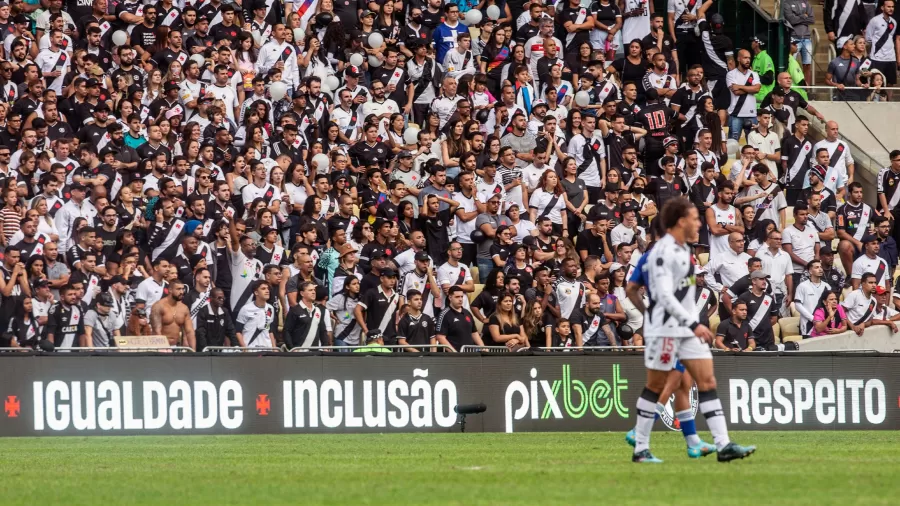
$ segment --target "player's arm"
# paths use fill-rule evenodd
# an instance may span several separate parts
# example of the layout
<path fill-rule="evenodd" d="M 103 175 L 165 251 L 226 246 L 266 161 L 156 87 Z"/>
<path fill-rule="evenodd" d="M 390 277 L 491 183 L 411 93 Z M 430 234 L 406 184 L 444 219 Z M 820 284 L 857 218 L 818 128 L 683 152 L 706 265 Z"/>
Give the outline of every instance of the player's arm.
<path fill-rule="evenodd" d="M 184 341 L 192 350 L 196 351 L 196 338 L 195 331 L 192 320 L 190 316 L 190 312 L 185 307 L 185 322 L 182 330 L 184 337 Z M 274 343 L 274 339 L 271 341 Z"/>

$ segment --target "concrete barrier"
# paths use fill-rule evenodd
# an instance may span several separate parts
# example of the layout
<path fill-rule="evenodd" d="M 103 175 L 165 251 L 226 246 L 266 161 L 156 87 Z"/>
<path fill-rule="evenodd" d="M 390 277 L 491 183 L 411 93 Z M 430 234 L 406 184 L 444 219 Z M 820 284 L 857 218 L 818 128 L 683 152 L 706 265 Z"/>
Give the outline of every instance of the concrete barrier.
<path fill-rule="evenodd" d="M 858 350 L 872 350 L 887 353 L 900 349 L 900 333 L 894 333 L 886 326 L 881 325 L 867 328 L 861 337 L 852 331 L 834 335 L 817 337 L 803 340 L 798 343 L 801 351 L 835 351 Z"/>

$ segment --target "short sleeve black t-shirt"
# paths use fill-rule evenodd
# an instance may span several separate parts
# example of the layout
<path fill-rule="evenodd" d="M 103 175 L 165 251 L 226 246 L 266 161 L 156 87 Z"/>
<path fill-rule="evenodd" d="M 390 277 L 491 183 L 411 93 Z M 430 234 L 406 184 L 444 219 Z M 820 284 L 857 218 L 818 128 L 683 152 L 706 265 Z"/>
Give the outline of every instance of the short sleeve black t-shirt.
<path fill-rule="evenodd" d="M 487 327 L 483 334 L 483 340 L 486 346 L 503 344 L 493 340 L 493 337 L 489 329 L 491 326 L 495 326 L 499 328 L 499 335 L 518 334 L 519 332 L 519 327 L 508 323 L 505 324 L 501 322 L 497 314 L 493 314 L 489 319 Z"/>
<path fill-rule="evenodd" d="M 724 345 L 729 348 L 738 348 L 742 350 L 747 348 L 751 332 L 749 325 L 746 321 L 742 322 L 740 326 L 735 325 L 731 319 L 729 319 L 721 322 L 717 328 L 716 335 L 722 336 Z"/>
<path fill-rule="evenodd" d="M 589 41 L 589 31 L 576 31 L 578 32 L 567 33 L 563 41 L 566 52 L 573 50 L 579 47 L 581 43 Z M 567 3 L 561 12 L 560 17 L 561 23 L 563 27 L 568 22 L 578 23 L 582 11 L 589 15 L 588 10 L 582 7 L 572 7 Z M 580 22 L 584 22 L 583 18 Z"/>
<path fill-rule="evenodd" d="M 451 308 L 447 308 L 441 314 L 438 319 L 436 330 L 436 334 L 444 335 L 453 347 L 459 352 L 462 346 L 475 344 L 472 338 L 472 333 L 475 332 L 474 318 L 468 310 L 464 309 L 456 311 Z"/>

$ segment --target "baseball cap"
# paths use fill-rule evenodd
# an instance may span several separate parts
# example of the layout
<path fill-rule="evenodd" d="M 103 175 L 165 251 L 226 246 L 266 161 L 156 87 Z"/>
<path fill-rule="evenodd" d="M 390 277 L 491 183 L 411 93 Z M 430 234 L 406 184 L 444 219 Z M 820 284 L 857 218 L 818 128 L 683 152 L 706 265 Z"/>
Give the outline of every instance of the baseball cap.
<path fill-rule="evenodd" d="M 113 307 L 113 300 L 111 294 L 107 293 L 108 292 L 104 292 L 99 294 L 96 300 L 97 305 L 101 305 L 105 307 Z"/>
<path fill-rule="evenodd" d="M 625 266 L 622 264 L 617 262 L 613 262 L 609 268 L 609 272 L 613 272 L 623 268 Z"/>
<path fill-rule="evenodd" d="M 621 189 L 619 185 L 619 183 L 609 183 L 611 184 L 607 184 L 604 188 L 604 192 L 615 193 L 616 193 Z"/>
<path fill-rule="evenodd" d="M 380 276 L 387 277 L 397 277 L 397 272 L 391 268 L 386 268 L 380 272 Z"/>
<path fill-rule="evenodd" d="M 834 253 L 831 246 L 827 241 L 825 245 L 820 248 L 820 253 L 819 251 L 820 256 L 824 254 L 831 255 L 835 254 Z"/>
<path fill-rule="evenodd" d="M 87 88 L 96 87 L 100 85 L 100 81 L 98 79 L 94 78 L 90 78 L 86 80 L 85 85 Z"/>
<path fill-rule="evenodd" d="M 49 281 L 45 279 L 39 279 L 33 283 L 34 287 L 34 288 L 49 287 Z"/>
<path fill-rule="evenodd" d="M 862 237 L 861 242 L 864 244 L 871 242 L 876 242 L 878 241 L 878 237 L 876 235 L 872 234 L 866 234 Z"/>
<path fill-rule="evenodd" d="M 387 255 L 384 251 L 380 250 L 374 250 L 370 255 L 370 259 L 373 260 L 381 258 L 383 258 Z"/>
<path fill-rule="evenodd" d="M 363 10 L 361 17 L 366 17 L 372 15 L 370 16 L 375 16 L 375 14 L 373 11 L 366 9 L 367 10 Z"/>
<path fill-rule="evenodd" d="M 13 19 L 14 23 L 17 24 L 25 24 L 30 23 L 30 21 L 28 17 L 23 14 L 17 14 Z"/>
<path fill-rule="evenodd" d="M 847 43 L 851 43 L 853 42 L 853 38 L 849 36 L 846 36 L 839 38 L 836 43 L 836 47 L 841 50 Z"/>
<path fill-rule="evenodd" d="M 179 84 L 175 81 L 170 80 L 165 83 L 164 88 L 165 91 L 175 90 L 179 89 Z"/>
<path fill-rule="evenodd" d="M 419 251 L 421 252 L 416 253 L 415 258 L 416 261 L 420 261 L 427 262 L 431 259 L 429 255 L 424 251 Z"/>
<path fill-rule="evenodd" d="M 697 276 L 706 275 L 707 272 L 706 271 L 704 267 L 700 267 L 695 271 L 695 275 Z"/>
<path fill-rule="evenodd" d="M 106 102 L 105 101 L 101 101 L 94 107 L 94 112 L 110 112 L 110 108 Z"/>
<path fill-rule="evenodd" d="M 374 329 L 370 329 L 366 334 L 366 342 L 374 341 L 382 337 L 382 333 L 380 329 L 376 328 Z"/>
<path fill-rule="evenodd" d="M 82 191 L 86 191 L 86 187 L 83 184 L 76 182 L 70 186 L 70 191 L 74 191 L 77 190 Z"/>
<path fill-rule="evenodd" d="M 209 18 L 205 15 L 201 15 L 197 17 L 196 22 L 198 24 L 202 22 L 209 22 Z"/>
<path fill-rule="evenodd" d="M 110 280 L 110 285 L 119 283 L 124 284 L 128 284 L 124 277 L 120 275 L 115 275 L 117 276 L 113 276 Z"/>
<path fill-rule="evenodd" d="M 413 157 L 413 153 L 411 151 L 407 150 L 401 150 L 398 155 L 399 158 L 411 158 Z"/>
<path fill-rule="evenodd" d="M 877 286 L 875 290 L 876 295 L 883 295 L 887 293 L 888 293 L 886 289 L 885 288 L 881 286 Z"/>
<path fill-rule="evenodd" d="M 260 233 L 261 237 L 265 237 L 267 235 L 272 232 L 277 232 L 277 229 L 274 228 L 270 226 L 266 226 L 261 228 Z"/>
<path fill-rule="evenodd" d="M 755 270 L 757 271 L 753 271 L 750 275 L 750 279 L 767 279 L 770 277 L 761 270 Z"/>
<path fill-rule="evenodd" d="M 351 77 L 357 77 L 357 79 L 360 75 L 360 72 L 358 67 L 354 66 L 349 66 L 345 71 L 345 75 Z"/>
<path fill-rule="evenodd" d="M 751 40 L 757 42 L 758 46 L 764 47 L 767 45 L 768 39 L 766 35 L 764 34 L 759 34 L 754 36 Z"/>

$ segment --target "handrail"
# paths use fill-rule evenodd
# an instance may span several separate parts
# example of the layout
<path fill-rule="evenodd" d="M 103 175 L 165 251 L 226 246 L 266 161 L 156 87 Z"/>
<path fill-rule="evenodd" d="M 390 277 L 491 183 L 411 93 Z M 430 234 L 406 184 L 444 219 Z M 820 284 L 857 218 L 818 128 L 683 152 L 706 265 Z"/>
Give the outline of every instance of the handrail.
<path fill-rule="evenodd" d="M 581 351 L 586 350 L 590 351 L 594 350 L 603 351 L 637 350 L 644 350 L 645 346 L 584 346 L 580 347 L 537 347 L 536 350 L 547 351 Z"/>
<path fill-rule="evenodd" d="M 201 352 L 282 352 L 287 350 L 284 346 L 280 347 L 236 347 L 214 346 L 207 346 Z"/>
<path fill-rule="evenodd" d="M 5 352 L 9 351 L 18 352 L 33 352 L 34 350 L 30 348 L 16 347 L 0 347 L 0 352 Z"/>
<path fill-rule="evenodd" d="M 813 28 L 811 34 L 812 52 L 811 57 L 814 59 L 818 45 L 820 41 L 820 36 L 817 28 Z M 813 64 L 811 67 L 811 75 L 810 77 L 812 86 L 816 84 L 816 73 L 818 65 Z M 833 58 L 829 58 L 829 63 Z M 800 54 L 798 51 L 798 55 Z"/>
<path fill-rule="evenodd" d="M 57 348 L 56 351 L 77 352 L 131 352 L 152 351 L 164 353 L 171 352 L 195 352 L 192 348 L 184 346 L 158 346 L 156 347 L 150 346 L 144 347 L 89 347 L 67 348 Z"/>
<path fill-rule="evenodd" d="M 458 350 L 462 353 L 493 352 L 507 352 L 512 353 L 512 350 L 505 346 L 488 346 L 468 345 L 464 345 Z M 527 348 L 522 348 L 516 351 L 527 351 Z"/>
<path fill-rule="evenodd" d="M 365 346 L 348 346 L 319 346 L 297 347 L 290 350 L 290 352 L 324 351 L 343 350 L 354 350 L 368 348 Z M 427 345 L 385 345 L 379 346 L 379 348 L 398 349 L 425 349 L 429 348 L 452 349 L 450 345 L 436 344 L 433 345 L 429 344 Z"/>

